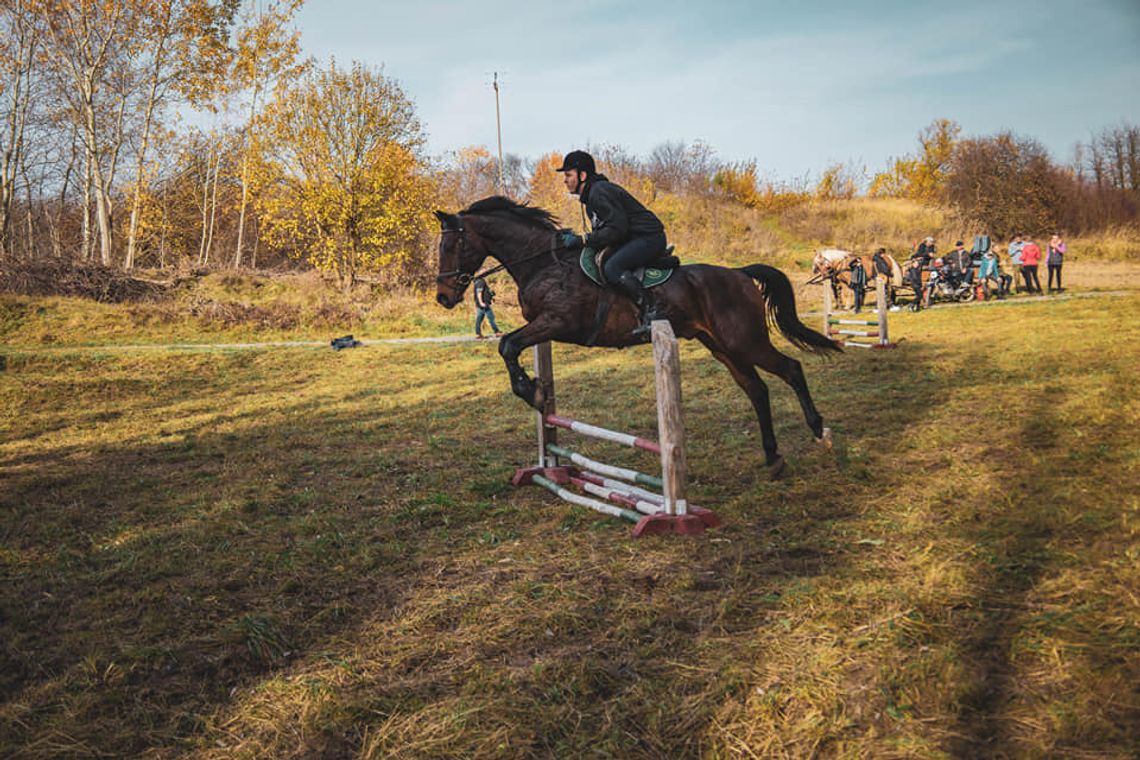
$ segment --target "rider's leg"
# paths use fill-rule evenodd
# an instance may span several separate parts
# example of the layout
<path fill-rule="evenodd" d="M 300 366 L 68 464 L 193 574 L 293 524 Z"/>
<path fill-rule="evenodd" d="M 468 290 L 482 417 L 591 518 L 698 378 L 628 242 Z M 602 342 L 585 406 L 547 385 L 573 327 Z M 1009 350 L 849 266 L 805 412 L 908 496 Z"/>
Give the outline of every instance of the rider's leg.
<path fill-rule="evenodd" d="M 631 270 L 644 266 L 656 259 L 663 253 L 666 245 L 664 233 L 629 240 L 610 255 L 603 267 L 606 280 L 616 289 L 628 297 L 638 306 L 641 313 L 641 324 L 634 332 L 638 334 L 645 334 L 649 332 L 651 321 L 657 317 L 657 304 L 653 294 L 643 287 Z"/>

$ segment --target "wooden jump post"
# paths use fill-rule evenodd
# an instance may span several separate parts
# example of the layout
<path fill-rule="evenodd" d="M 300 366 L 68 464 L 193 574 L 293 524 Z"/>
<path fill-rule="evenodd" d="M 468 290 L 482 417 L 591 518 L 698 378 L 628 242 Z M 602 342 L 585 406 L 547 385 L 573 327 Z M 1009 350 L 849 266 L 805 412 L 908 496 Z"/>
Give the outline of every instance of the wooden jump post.
<path fill-rule="evenodd" d="M 519 469 L 511 480 L 517 486 L 531 484 L 545 488 L 564 500 L 634 522 L 633 536 L 668 533 L 695 534 L 721 523 L 714 513 L 688 503 L 686 492 L 687 467 L 685 458 L 678 343 L 668 320 L 657 320 L 652 323 L 658 420 L 658 441 L 610 430 L 556 414 L 551 346 L 548 342 L 534 348 L 536 380 L 544 393 L 544 409 L 536 413 L 538 436 L 538 466 Z M 559 445 L 557 438 L 559 428 L 658 454 L 661 465 L 661 477 L 596 461 Z M 590 497 L 566 487 L 572 485 Z"/>
<path fill-rule="evenodd" d="M 884 276 L 877 276 L 875 280 L 876 286 L 876 319 L 843 319 L 835 316 L 832 289 L 827 284 L 823 288 L 824 310 L 823 320 L 824 334 L 829 338 L 837 340 L 845 347 L 853 347 L 882 349 L 895 348 L 897 344 L 890 342 L 888 330 L 888 309 L 885 280 Z"/>

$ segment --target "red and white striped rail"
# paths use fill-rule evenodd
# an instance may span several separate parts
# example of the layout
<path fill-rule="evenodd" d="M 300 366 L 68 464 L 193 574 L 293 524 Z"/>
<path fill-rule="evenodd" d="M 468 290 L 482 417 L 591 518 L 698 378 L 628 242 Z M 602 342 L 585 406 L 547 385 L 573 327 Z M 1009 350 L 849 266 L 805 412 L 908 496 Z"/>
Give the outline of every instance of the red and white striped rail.
<path fill-rule="evenodd" d="M 545 421 L 549 425 L 566 429 L 588 436 L 660 454 L 662 450 L 657 442 L 632 435 L 592 425 L 558 415 L 551 414 L 544 417 Z"/>

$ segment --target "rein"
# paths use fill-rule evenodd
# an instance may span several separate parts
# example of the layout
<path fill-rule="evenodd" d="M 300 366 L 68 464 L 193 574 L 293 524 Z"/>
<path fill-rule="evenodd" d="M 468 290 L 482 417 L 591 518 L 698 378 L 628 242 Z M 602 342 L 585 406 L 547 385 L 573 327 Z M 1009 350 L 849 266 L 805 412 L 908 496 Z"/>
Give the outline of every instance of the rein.
<path fill-rule="evenodd" d="M 460 286 L 465 287 L 476 278 L 483 278 L 507 268 L 506 263 L 500 263 L 495 266 L 477 273 L 468 273 L 460 269 L 440 273 L 436 279 L 436 283 L 442 283 L 449 277 L 456 277 Z M 566 246 L 556 244 L 558 232 L 554 232 L 550 247 L 527 255 L 510 263 L 515 264 L 533 260 L 549 253 L 557 264 L 562 263 L 557 254 L 557 250 L 568 250 Z M 451 232 L 461 234 L 459 242 L 461 250 L 465 243 L 464 228 L 443 229 L 441 235 Z M 462 249 L 457 258 L 462 259 Z"/>

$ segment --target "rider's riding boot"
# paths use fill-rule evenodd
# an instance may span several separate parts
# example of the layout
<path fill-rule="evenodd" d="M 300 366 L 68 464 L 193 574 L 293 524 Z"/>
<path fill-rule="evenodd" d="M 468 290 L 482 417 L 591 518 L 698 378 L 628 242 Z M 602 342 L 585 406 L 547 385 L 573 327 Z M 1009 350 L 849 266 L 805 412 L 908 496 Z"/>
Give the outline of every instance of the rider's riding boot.
<path fill-rule="evenodd" d="M 643 287 L 640 281 L 632 272 L 626 271 L 621 276 L 616 284 L 621 292 L 632 300 L 638 307 L 640 311 L 640 325 L 632 331 L 634 335 L 643 336 L 650 334 L 652 321 L 658 318 L 656 300 L 652 293 Z"/>

